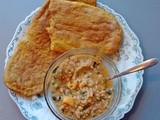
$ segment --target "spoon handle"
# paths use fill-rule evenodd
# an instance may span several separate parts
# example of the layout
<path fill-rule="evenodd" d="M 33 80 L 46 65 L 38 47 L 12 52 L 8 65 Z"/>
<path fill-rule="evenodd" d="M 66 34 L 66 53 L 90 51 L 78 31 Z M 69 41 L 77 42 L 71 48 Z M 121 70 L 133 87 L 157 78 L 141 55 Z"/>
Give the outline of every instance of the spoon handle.
<path fill-rule="evenodd" d="M 125 71 L 121 72 L 120 73 L 106 79 L 109 80 L 110 78 L 110 80 L 118 77 L 123 76 L 127 74 L 128 74 L 142 70 L 150 67 L 155 65 L 160 61 L 156 58 L 151 58 L 153 59 L 149 59 L 131 68 Z"/>

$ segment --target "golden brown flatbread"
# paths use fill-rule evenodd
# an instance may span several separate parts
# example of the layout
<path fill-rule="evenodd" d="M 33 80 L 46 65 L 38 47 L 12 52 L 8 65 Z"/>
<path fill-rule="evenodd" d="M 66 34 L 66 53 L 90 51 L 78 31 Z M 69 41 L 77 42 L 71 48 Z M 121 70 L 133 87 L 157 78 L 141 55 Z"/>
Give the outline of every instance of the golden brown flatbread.
<path fill-rule="evenodd" d="M 4 72 L 4 82 L 7 87 L 11 90 L 22 96 L 27 98 L 38 94 L 43 93 L 43 85 L 44 77 L 49 66 L 52 61 L 63 52 L 72 48 L 70 46 L 66 49 L 61 48 L 54 49 L 57 47 L 50 49 L 57 41 L 63 42 L 65 47 L 66 46 L 71 44 L 74 47 L 72 44 L 77 44 L 76 48 L 79 47 L 79 42 L 81 46 L 86 43 L 94 46 L 101 47 L 99 44 L 99 39 L 105 38 L 103 31 L 99 30 L 99 23 L 97 22 L 101 22 L 102 30 L 104 24 L 104 28 L 109 25 L 111 30 L 116 31 L 121 30 L 117 22 L 113 16 L 109 14 L 104 12 L 105 11 L 100 12 L 101 10 L 82 3 L 66 1 L 62 0 L 47 0 L 45 3 L 37 13 L 31 22 L 27 30 L 25 35 L 19 42 L 13 54 L 7 63 Z M 84 13 L 84 7 L 88 13 L 84 21 L 80 20 L 74 24 L 71 22 L 75 22 L 66 16 L 74 9 L 72 8 L 76 8 L 75 12 L 78 17 L 79 16 L 84 16 L 76 19 L 83 19 L 85 14 Z M 118 32 L 106 31 L 105 35 L 109 34 L 109 40 L 118 42 L 109 42 L 109 46 L 115 44 L 116 48 L 120 40 L 119 35 L 118 37 Z M 88 41 L 85 39 L 77 39 L 73 39 L 72 35 L 75 36 L 75 33 L 79 34 L 82 29 L 87 37 L 88 35 L 92 38 Z M 59 36 L 57 27 L 64 35 L 61 40 Z M 87 20 L 90 20 L 97 23 L 88 25 Z M 96 36 L 96 39 L 90 35 L 96 34 L 95 32 L 99 33 L 98 37 Z M 97 10 L 97 17 L 88 17 L 96 14 L 95 10 Z M 84 27 L 80 27 L 76 30 L 77 25 L 84 25 Z M 60 20 L 60 27 L 56 25 L 58 20 Z M 109 22 L 104 21 L 103 13 L 106 18 Z M 72 18 L 75 14 L 72 15 L 67 16 Z M 69 35 L 69 39 L 67 39 L 66 35 Z M 60 12 L 59 16 L 56 12 Z M 85 32 L 91 33 L 87 35 Z M 65 11 L 64 16 L 62 11 Z M 113 32 L 111 34 L 107 32 Z M 80 11 L 78 15 L 78 10 Z M 66 19 L 66 22 L 63 20 Z M 54 24 L 55 21 L 56 27 Z M 93 12 L 89 10 L 93 10 Z M 102 21 L 100 20 L 102 17 Z M 114 21 L 110 21 L 113 19 Z M 109 23 L 113 22 L 113 24 Z M 63 19 L 61 18 L 66 17 Z M 80 22 L 87 22 L 83 23 Z M 52 41 L 52 45 L 51 44 Z"/>
<path fill-rule="evenodd" d="M 81 2 L 95 6 L 96 6 L 96 0 L 68 0 L 70 1 Z"/>
<path fill-rule="evenodd" d="M 51 39 L 51 48 L 53 51 L 64 52 L 71 49 L 76 48 L 94 48 L 104 52 L 105 54 L 110 55 L 115 54 L 119 49 L 121 45 L 122 39 L 122 30 L 115 17 L 109 13 L 97 7 L 91 6 L 83 3 L 73 2 L 61 0 L 52 0 L 50 6 L 51 16 L 50 23 L 50 27 L 47 28 L 47 30 Z"/>
<path fill-rule="evenodd" d="M 49 8 L 50 0 L 47 0 L 40 10 L 38 12 L 32 21 L 25 35 L 19 42 L 13 54 L 9 60 L 5 68 L 4 73 L 4 82 L 7 87 L 21 96 L 26 97 L 30 97 L 34 95 L 39 94 L 43 92 L 43 85 L 44 77 L 48 68 L 50 64 L 59 54 L 59 53 L 50 50 L 50 46 L 51 42 L 47 32 L 45 28 L 49 26 L 50 13 Z"/>
<path fill-rule="evenodd" d="M 50 40 L 48 36 L 47 32 L 45 28 L 50 24 L 48 24 L 49 16 L 49 7 L 50 1 L 46 1 L 46 2 L 43 6 L 38 12 L 37 14 L 32 21 L 26 33 L 25 37 L 21 40 L 20 40 L 18 45 L 14 53 L 7 63 L 4 73 L 4 82 L 8 88 L 14 91 L 20 95 L 26 97 L 30 97 L 37 94 L 42 93 L 43 89 L 43 83 L 45 74 L 50 64 L 58 55 L 59 54 L 55 52 L 50 50 Z"/>

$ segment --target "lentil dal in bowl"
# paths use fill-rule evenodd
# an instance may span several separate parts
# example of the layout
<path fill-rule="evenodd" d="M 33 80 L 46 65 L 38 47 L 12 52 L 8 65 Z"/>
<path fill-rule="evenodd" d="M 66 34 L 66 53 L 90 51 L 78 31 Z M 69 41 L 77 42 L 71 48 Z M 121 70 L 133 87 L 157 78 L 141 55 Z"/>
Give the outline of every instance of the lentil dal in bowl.
<path fill-rule="evenodd" d="M 109 118 L 116 108 L 119 102 L 121 95 L 121 88 L 122 86 L 120 77 L 113 80 L 105 80 L 106 77 L 112 76 L 118 73 L 116 66 L 112 60 L 108 57 L 102 53 L 94 49 L 84 48 L 80 48 L 78 49 L 74 49 L 66 52 L 53 61 L 46 74 L 44 82 L 44 94 L 46 102 L 48 106 L 51 111 L 58 119 L 63 120 L 100 120 Z"/>

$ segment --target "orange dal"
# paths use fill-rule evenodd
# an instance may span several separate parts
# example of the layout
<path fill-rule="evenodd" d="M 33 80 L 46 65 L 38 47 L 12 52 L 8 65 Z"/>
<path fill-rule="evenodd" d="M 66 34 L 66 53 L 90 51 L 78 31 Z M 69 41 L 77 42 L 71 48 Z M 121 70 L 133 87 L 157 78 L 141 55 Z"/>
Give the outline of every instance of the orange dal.
<path fill-rule="evenodd" d="M 60 111 L 62 113 L 66 116 L 71 118 L 75 120 L 84 120 L 99 116 L 101 114 L 107 110 L 112 99 L 114 92 L 113 88 L 112 81 L 105 81 L 104 78 L 110 75 L 107 69 L 102 63 L 98 57 L 92 57 L 88 55 L 77 55 L 69 58 L 68 58 L 61 63 L 61 65 L 56 68 L 53 72 L 53 78 L 51 82 L 51 89 L 54 93 L 53 100 Z M 55 98 L 55 96 L 60 96 L 59 97 L 59 99 Z"/>

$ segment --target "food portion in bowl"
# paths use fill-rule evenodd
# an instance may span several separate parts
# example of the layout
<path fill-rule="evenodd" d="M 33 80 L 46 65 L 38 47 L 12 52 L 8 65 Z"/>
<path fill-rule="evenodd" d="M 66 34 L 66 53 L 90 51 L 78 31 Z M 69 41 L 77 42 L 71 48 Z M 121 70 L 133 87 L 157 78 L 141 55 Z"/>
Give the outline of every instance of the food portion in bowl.
<path fill-rule="evenodd" d="M 47 104 L 50 109 L 55 116 L 60 119 L 65 120 L 87 120 L 91 119 L 96 120 L 100 120 L 109 118 L 116 108 L 119 102 L 121 94 L 121 79 L 117 78 L 113 80 L 107 80 L 104 78 L 114 75 L 118 73 L 118 71 L 113 61 L 108 57 L 104 54 L 94 49 L 84 48 L 77 48 L 79 49 L 74 49 L 66 52 L 53 61 L 46 74 L 44 81 L 44 92 L 45 92 L 44 96 Z"/>
<path fill-rule="evenodd" d="M 58 67 L 53 70 L 53 74 L 51 82 L 51 91 L 54 93 L 52 97 L 54 102 L 58 108 L 63 114 L 68 116 L 75 120 L 87 119 L 95 117 L 101 114 L 108 109 L 114 93 L 112 81 L 106 81 L 105 78 L 106 77 L 110 76 L 109 72 L 102 62 L 99 58 L 95 56 L 83 55 L 75 55 L 64 60 Z"/>

